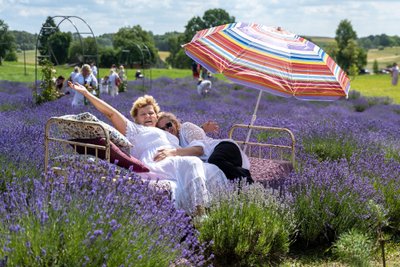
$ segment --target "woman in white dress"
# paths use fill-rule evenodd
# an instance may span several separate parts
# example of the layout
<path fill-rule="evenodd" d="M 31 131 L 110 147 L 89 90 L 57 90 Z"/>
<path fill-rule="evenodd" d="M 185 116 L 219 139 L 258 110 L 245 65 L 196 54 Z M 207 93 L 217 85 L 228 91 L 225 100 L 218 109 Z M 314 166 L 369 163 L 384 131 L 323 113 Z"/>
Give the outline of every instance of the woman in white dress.
<path fill-rule="evenodd" d="M 97 88 L 98 84 L 97 78 L 93 75 L 90 65 L 86 64 L 85 63 L 82 67 L 81 71 L 79 74 L 75 75 L 74 79 L 71 81 L 74 83 L 78 83 L 81 85 L 83 85 L 86 91 L 88 90 L 93 91 L 94 88 Z M 72 102 L 72 106 L 75 106 L 84 105 L 84 97 L 83 95 L 76 92 L 75 93 Z"/>
<path fill-rule="evenodd" d="M 111 69 L 109 75 L 108 83 L 109 81 L 109 86 L 108 90 L 110 95 L 113 97 L 117 96 L 119 93 L 119 89 L 117 83 L 117 79 L 119 79 L 118 75 L 114 69 Z"/>
<path fill-rule="evenodd" d="M 177 137 L 167 132 L 155 127 L 158 119 L 159 106 L 151 96 L 140 97 L 135 101 L 131 110 L 131 114 L 135 122 L 129 120 L 114 108 L 102 100 L 89 93 L 83 86 L 69 82 L 68 85 L 77 92 L 83 95 L 101 112 L 110 120 L 115 128 L 127 137 L 133 145 L 130 152 L 135 157 L 139 159 L 148 166 L 151 171 L 162 176 L 163 179 L 168 179 L 176 183 L 176 187 L 172 192 L 177 208 L 181 208 L 190 213 L 200 213 L 210 200 L 209 189 L 208 191 L 206 180 L 212 180 L 214 184 L 223 184 L 226 180 L 225 174 L 214 165 L 204 163 L 197 157 L 187 155 L 194 155 L 197 148 L 192 147 L 186 148 L 181 148 Z M 159 155 L 157 159 L 154 158 L 157 153 L 160 149 L 167 149 L 175 151 L 175 156 Z"/>
<path fill-rule="evenodd" d="M 397 63 L 393 63 L 393 65 L 390 69 L 391 74 L 392 78 L 392 85 L 397 85 L 398 81 L 399 73 L 399 65 L 398 67 Z"/>

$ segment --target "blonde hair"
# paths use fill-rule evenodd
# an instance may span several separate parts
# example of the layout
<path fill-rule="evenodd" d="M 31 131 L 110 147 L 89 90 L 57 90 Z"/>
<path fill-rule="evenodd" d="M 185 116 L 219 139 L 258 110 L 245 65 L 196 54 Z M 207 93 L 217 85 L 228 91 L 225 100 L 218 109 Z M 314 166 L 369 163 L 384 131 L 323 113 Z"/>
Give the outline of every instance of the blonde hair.
<path fill-rule="evenodd" d="M 81 71 L 85 70 L 88 71 L 89 74 L 92 73 L 92 70 L 89 64 L 84 64 L 81 69 Z"/>
<path fill-rule="evenodd" d="M 138 110 L 149 105 L 153 106 L 153 108 L 158 117 L 160 110 L 160 108 L 153 96 L 148 95 L 144 95 L 144 96 L 137 98 L 137 100 L 133 102 L 132 109 L 131 107 L 130 113 L 132 117 L 135 121 L 136 123 L 136 118 L 138 114 Z"/>
<path fill-rule="evenodd" d="M 158 115 L 158 120 L 156 126 L 159 127 L 158 123 L 161 119 L 165 118 L 169 119 L 172 123 L 174 123 L 177 130 L 179 131 L 181 127 L 181 123 L 180 122 L 174 114 L 170 112 L 160 112 Z"/>

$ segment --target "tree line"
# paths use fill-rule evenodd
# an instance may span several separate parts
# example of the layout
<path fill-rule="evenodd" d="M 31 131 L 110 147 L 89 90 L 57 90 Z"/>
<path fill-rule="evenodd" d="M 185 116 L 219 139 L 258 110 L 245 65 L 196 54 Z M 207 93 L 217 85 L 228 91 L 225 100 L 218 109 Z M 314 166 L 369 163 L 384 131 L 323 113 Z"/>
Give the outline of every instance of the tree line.
<path fill-rule="evenodd" d="M 99 67 L 109 67 L 115 63 L 128 65 L 132 67 L 137 66 L 166 67 L 164 62 L 161 61 L 158 55 L 158 51 L 168 51 L 170 54 L 165 63 L 173 68 L 190 68 L 191 60 L 180 46 L 190 41 L 197 31 L 219 25 L 235 22 L 235 17 L 224 10 L 216 8 L 205 11 L 202 17 L 196 16 L 190 19 L 185 26 L 185 32 L 169 32 L 162 35 L 155 35 L 150 31 L 143 30 L 140 25 L 120 28 L 117 33 L 110 33 L 101 35 L 94 38 L 90 37 L 80 38 L 78 33 L 63 32 L 58 28 L 52 18 L 48 17 L 44 23 L 38 44 L 38 50 L 42 56 L 46 55 L 53 64 L 71 64 L 84 63 L 95 60 Z M 378 48 L 400 45 L 400 38 L 396 36 L 388 36 L 384 34 L 358 38 L 349 20 L 342 20 L 338 26 L 334 43 L 328 45 L 315 43 L 320 46 L 349 74 L 355 74 L 367 64 L 367 49 Z M 17 60 L 16 51 L 35 49 L 38 35 L 22 31 L 8 31 L 8 25 L 0 19 L 0 65 L 3 60 Z"/>

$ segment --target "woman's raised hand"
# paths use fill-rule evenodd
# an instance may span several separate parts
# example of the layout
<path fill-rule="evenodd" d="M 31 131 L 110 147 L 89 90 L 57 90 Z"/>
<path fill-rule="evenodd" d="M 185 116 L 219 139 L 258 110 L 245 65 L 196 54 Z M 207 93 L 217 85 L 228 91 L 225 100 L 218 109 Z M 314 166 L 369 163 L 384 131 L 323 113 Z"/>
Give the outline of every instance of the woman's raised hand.
<path fill-rule="evenodd" d="M 73 83 L 70 81 L 68 81 L 68 86 L 74 90 L 82 94 L 83 94 L 88 91 L 87 90 L 87 89 L 82 85 L 78 83 Z"/>

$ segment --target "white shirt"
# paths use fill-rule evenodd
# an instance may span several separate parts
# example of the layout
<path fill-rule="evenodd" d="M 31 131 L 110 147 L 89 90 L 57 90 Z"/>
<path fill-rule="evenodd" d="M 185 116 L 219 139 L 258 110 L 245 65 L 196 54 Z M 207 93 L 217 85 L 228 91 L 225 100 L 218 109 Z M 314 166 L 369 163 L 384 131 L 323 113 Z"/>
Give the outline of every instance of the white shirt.
<path fill-rule="evenodd" d="M 212 85 L 211 81 L 207 80 L 202 80 L 202 81 L 198 83 L 197 87 L 197 91 L 200 96 L 201 94 L 201 96 L 205 94 L 211 89 L 211 85 Z"/>
<path fill-rule="evenodd" d="M 96 66 L 94 65 L 90 67 L 92 68 L 91 69 L 94 76 L 97 77 L 97 75 L 98 71 Z"/>

